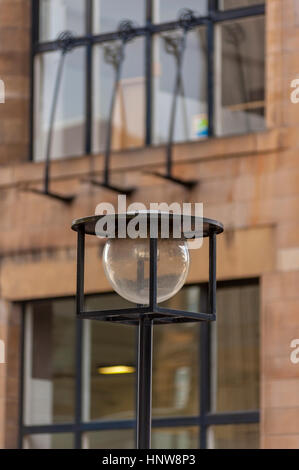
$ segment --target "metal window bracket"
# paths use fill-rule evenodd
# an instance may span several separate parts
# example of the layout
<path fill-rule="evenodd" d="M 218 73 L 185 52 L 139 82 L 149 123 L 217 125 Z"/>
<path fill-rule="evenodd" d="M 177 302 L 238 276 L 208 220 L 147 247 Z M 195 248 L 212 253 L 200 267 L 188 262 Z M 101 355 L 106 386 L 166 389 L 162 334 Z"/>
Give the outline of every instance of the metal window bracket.
<path fill-rule="evenodd" d="M 99 186 L 115 192 L 130 195 L 135 191 L 135 188 L 125 188 L 110 184 L 111 168 L 110 170 L 112 136 L 113 128 L 113 121 L 117 94 L 119 89 L 119 85 L 121 78 L 122 68 L 125 57 L 125 47 L 127 43 L 135 38 L 136 35 L 134 23 L 128 20 L 123 20 L 119 25 L 118 31 L 120 40 L 104 45 L 104 58 L 105 62 L 113 66 L 115 76 L 113 89 L 110 104 L 109 114 L 104 161 L 104 173 L 102 182 L 92 178 L 85 180 L 95 186 Z"/>
<path fill-rule="evenodd" d="M 192 180 L 184 180 L 174 177 L 172 173 L 173 167 L 173 144 L 177 104 L 179 93 L 184 99 L 184 90 L 182 73 L 183 63 L 186 46 L 187 32 L 196 26 L 196 18 L 193 11 L 189 9 L 183 9 L 179 15 L 179 22 L 180 30 L 176 31 L 173 33 L 163 35 L 164 43 L 166 52 L 173 55 L 176 61 L 176 75 L 169 125 L 167 149 L 166 150 L 166 173 L 162 174 L 157 172 L 150 172 L 154 175 L 167 180 L 173 183 L 181 185 L 190 190 L 199 182 Z"/>
<path fill-rule="evenodd" d="M 74 35 L 69 31 L 65 31 L 60 33 L 57 39 L 57 46 L 61 53 L 58 66 L 54 88 L 52 105 L 50 115 L 49 129 L 47 137 L 46 152 L 44 175 L 44 186 L 41 190 L 34 188 L 25 188 L 25 190 L 61 201 L 61 202 L 69 204 L 75 199 L 75 195 L 63 195 L 50 191 L 50 176 L 51 158 L 51 154 L 53 139 L 53 133 L 59 94 L 65 61 L 67 53 L 73 49 L 75 40 Z"/>

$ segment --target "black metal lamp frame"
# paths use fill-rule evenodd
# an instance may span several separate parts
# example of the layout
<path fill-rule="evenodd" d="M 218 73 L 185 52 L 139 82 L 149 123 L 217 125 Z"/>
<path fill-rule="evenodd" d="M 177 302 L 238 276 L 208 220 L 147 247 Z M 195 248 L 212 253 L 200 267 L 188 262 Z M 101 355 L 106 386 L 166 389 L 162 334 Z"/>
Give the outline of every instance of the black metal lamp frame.
<path fill-rule="evenodd" d="M 138 306 L 130 308 L 92 311 L 85 311 L 84 302 L 84 277 L 85 255 L 85 235 L 96 235 L 96 223 L 103 216 L 93 216 L 75 220 L 71 228 L 77 232 L 77 276 L 76 309 L 77 318 L 114 322 L 138 326 L 138 383 L 137 406 L 137 449 L 149 449 L 151 444 L 151 416 L 152 384 L 153 324 L 161 324 L 191 322 L 208 322 L 216 320 L 216 236 L 224 231 L 222 224 L 214 220 L 203 218 L 203 230 L 201 235 L 194 236 L 209 237 L 209 308 L 207 313 L 199 313 L 160 307 L 157 302 L 157 274 L 158 238 L 149 238 L 150 257 L 149 270 L 149 304 L 145 306 Z M 128 214 L 126 218 L 127 222 L 132 218 Z"/>

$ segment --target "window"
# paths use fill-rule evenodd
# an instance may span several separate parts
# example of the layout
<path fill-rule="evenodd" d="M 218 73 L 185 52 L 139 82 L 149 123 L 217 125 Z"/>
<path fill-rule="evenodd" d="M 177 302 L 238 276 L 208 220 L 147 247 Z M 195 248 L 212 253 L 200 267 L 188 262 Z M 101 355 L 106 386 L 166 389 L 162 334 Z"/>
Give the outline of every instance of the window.
<path fill-rule="evenodd" d="M 264 83 L 265 79 L 264 70 L 265 47 L 264 40 L 264 17 L 255 17 L 232 21 L 224 22 L 216 27 L 216 35 L 215 74 L 219 84 L 215 92 L 215 131 L 217 135 L 224 135 L 236 133 L 247 133 L 262 130 L 264 126 Z"/>
<path fill-rule="evenodd" d="M 24 423 L 28 426 L 70 422 L 74 421 L 75 415 L 75 323 L 73 319 L 75 304 L 73 300 L 65 301 L 37 302 L 27 307 L 25 323 L 25 357 L 24 386 L 25 390 L 24 413 Z M 34 446 L 34 440 L 30 443 Z"/>
<path fill-rule="evenodd" d="M 183 8 L 194 9 L 198 25 L 188 33 L 183 68 L 183 78 L 177 108 L 176 127 L 174 137 L 175 142 L 201 139 L 208 136 L 254 132 L 263 129 L 265 112 L 264 71 L 265 66 L 264 25 L 265 1 L 258 0 L 33 0 L 33 75 L 32 158 L 36 161 L 45 159 L 54 87 L 60 54 L 56 40 L 59 33 L 68 30 L 72 31 L 76 39 L 74 48 L 66 54 L 52 137 L 51 158 L 57 158 L 102 152 L 105 146 L 110 102 L 113 85 L 113 67 L 104 60 L 104 46 L 117 39 L 117 30 L 120 20 L 131 19 L 137 28 L 138 36 L 127 44 L 122 74 L 117 94 L 113 124 L 112 149 L 117 150 L 142 147 L 153 144 L 161 144 L 167 142 L 175 75 L 175 57 L 165 50 L 165 35 L 174 34 L 178 29 L 178 13 Z"/>
<path fill-rule="evenodd" d="M 121 374 L 107 374 L 101 373 L 101 368 L 123 365 L 136 369 L 135 338 L 136 334 L 135 329 L 125 325 L 105 323 L 95 321 L 83 322 L 84 345 L 83 352 L 85 369 L 83 387 L 83 418 L 86 422 L 104 419 L 112 421 L 118 421 L 124 419 L 134 419 L 135 388 L 135 373 Z M 97 304 L 100 302 L 103 309 L 124 307 L 125 300 L 121 299 L 117 295 L 112 294 L 101 297 L 87 297 L 86 305 L 89 310 L 98 309 Z M 118 394 L 122 389 L 122 397 Z"/>
<path fill-rule="evenodd" d="M 176 142 L 182 141 L 195 140 L 199 138 L 199 129 L 196 122 L 207 120 L 208 111 L 207 94 L 207 46 L 206 42 L 207 30 L 205 26 L 201 26 L 188 33 L 188 44 L 185 52 L 183 72 L 183 86 L 181 90 L 177 106 L 177 111 L 174 134 Z M 176 62 L 174 56 L 165 51 L 164 34 L 155 37 L 154 44 L 155 51 L 154 58 L 154 75 L 153 80 L 154 100 L 153 123 L 153 142 L 156 144 L 166 143 L 168 138 L 170 113 L 172 104 L 174 84 L 174 78 L 176 74 Z"/>
<path fill-rule="evenodd" d="M 128 43 L 126 47 L 126 59 L 123 65 L 122 72 L 122 77 L 115 108 L 113 132 L 112 145 L 113 150 L 120 150 L 125 148 L 142 147 L 144 142 L 145 122 L 145 105 L 144 101 L 145 93 L 144 66 L 144 38 L 138 38 L 133 41 Z M 94 98 L 93 139 L 93 152 L 104 152 L 107 129 L 111 96 L 114 84 L 114 71 L 110 64 L 107 64 L 104 59 L 104 52 L 102 46 L 97 45 L 94 49 Z"/>
<path fill-rule="evenodd" d="M 24 348 L 24 365 L 22 375 L 23 399 L 21 413 L 20 445 L 26 448 L 134 448 L 135 442 L 136 379 L 137 333 L 135 327 L 94 321 L 77 321 L 74 317 L 74 299 L 60 299 L 25 303 L 23 328 Z M 219 282 L 217 297 L 218 317 L 216 324 L 202 324 L 163 325 L 154 327 L 153 390 L 153 415 L 152 448 L 257 448 L 259 444 L 259 288 L 257 280 Z M 169 303 L 183 309 L 204 309 L 207 302 L 207 285 L 185 287 Z M 117 308 L 126 306 L 126 302 L 114 293 L 86 297 L 89 308 Z M 115 366 L 125 366 L 127 374 L 115 373 Z"/>
<path fill-rule="evenodd" d="M 60 158 L 68 156 L 78 156 L 84 154 L 85 112 L 84 96 L 85 82 L 85 76 L 84 72 L 85 60 L 85 53 L 83 48 L 78 48 L 66 57 L 59 98 L 57 107 L 53 133 L 52 148 L 52 158 Z M 35 97 L 35 119 L 34 123 L 36 136 L 35 149 L 36 161 L 43 160 L 46 150 L 49 123 L 51 111 L 53 94 L 56 77 L 56 71 L 59 64 L 60 53 L 56 51 L 37 56 L 35 63 L 35 81 L 37 85 Z"/>

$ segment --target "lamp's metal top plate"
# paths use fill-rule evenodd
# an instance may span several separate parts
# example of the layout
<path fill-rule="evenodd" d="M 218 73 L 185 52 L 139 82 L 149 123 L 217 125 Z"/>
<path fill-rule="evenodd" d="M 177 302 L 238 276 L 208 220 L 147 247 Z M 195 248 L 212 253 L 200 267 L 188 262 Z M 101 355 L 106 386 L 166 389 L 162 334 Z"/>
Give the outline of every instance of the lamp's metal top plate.
<path fill-rule="evenodd" d="M 146 220 L 148 229 L 147 233 L 150 234 L 150 229 L 151 223 L 157 224 L 158 230 L 158 237 L 167 238 L 161 235 L 161 228 L 169 219 L 169 237 L 173 237 L 173 227 L 178 227 L 181 239 L 187 239 L 207 237 L 213 233 L 218 234 L 223 232 L 223 225 L 219 222 L 211 219 L 194 216 L 169 213 L 165 212 L 151 211 L 145 211 L 143 212 L 131 212 L 120 214 L 96 215 L 81 218 L 73 221 L 72 228 L 75 231 L 83 230 L 85 234 L 109 238 L 118 238 L 118 221 L 125 221 L 126 227 L 137 215 L 139 220 Z M 97 223 L 104 217 L 106 217 L 106 222 L 110 221 L 115 227 L 115 232 L 110 234 L 106 232 L 101 232 Z M 176 234 L 174 238 L 178 238 Z"/>

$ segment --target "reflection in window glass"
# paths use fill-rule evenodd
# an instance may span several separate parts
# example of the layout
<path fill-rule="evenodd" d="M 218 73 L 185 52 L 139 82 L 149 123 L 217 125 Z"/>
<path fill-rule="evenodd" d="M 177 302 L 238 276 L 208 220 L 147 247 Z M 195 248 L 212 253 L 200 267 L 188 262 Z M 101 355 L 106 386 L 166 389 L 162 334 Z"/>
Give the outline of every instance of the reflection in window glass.
<path fill-rule="evenodd" d="M 57 158 L 69 156 L 77 156 L 83 154 L 84 143 L 85 99 L 85 51 L 79 47 L 66 55 L 62 80 L 59 94 L 57 108 L 55 119 L 51 154 L 51 158 Z M 35 111 L 34 115 L 35 149 L 35 161 L 45 160 L 47 138 L 48 136 L 50 116 L 53 99 L 53 95 L 60 55 L 60 52 L 52 52 L 37 56 L 35 62 Z"/>
<path fill-rule="evenodd" d="M 265 44 L 264 37 L 265 33 L 263 16 L 243 20 L 225 23 L 217 27 L 216 32 L 215 64 L 216 74 L 215 99 L 216 133 L 220 135 L 253 132 L 264 129 L 265 92 L 264 87 L 265 77 L 264 73 L 265 65 Z"/>
<path fill-rule="evenodd" d="M 39 34 L 40 36 L 39 41 L 46 41 L 55 40 L 60 32 L 67 30 L 71 30 L 76 36 L 82 36 L 85 32 L 85 0 L 40 0 L 40 30 Z"/>
<path fill-rule="evenodd" d="M 214 426 L 209 428 L 208 433 L 208 448 L 213 449 L 259 449 L 259 424 L 252 424 L 226 425 Z"/>
<path fill-rule="evenodd" d="M 226 10 L 230 9 L 246 7 L 260 4 L 264 4 L 266 2 L 263 0 L 219 0 L 219 8 L 222 10 Z"/>
<path fill-rule="evenodd" d="M 195 140 L 199 138 L 207 136 L 208 127 L 207 106 L 206 61 L 206 29 L 202 27 L 194 30 L 188 33 L 186 50 L 183 65 L 183 85 L 177 102 L 176 119 L 176 123 L 174 135 L 174 142 L 182 141 Z M 153 135 L 154 143 L 158 144 L 166 142 L 168 138 L 169 126 L 176 72 L 176 61 L 173 55 L 166 52 L 164 39 L 160 36 L 155 39 L 155 57 L 153 70 L 154 78 L 154 104 Z"/>
<path fill-rule="evenodd" d="M 37 434 L 26 436 L 24 439 L 23 448 L 26 449 L 74 449 L 74 434 L 68 434 L 58 433 L 56 434 Z"/>
<path fill-rule="evenodd" d="M 153 416 L 171 416 L 194 415 L 198 414 L 198 359 L 199 331 L 198 324 L 188 323 L 174 325 L 158 325 L 154 327 L 153 390 Z M 170 308 L 185 309 L 191 311 L 198 311 L 199 301 L 199 287 L 190 287 L 184 289 L 166 303 Z"/>
<path fill-rule="evenodd" d="M 193 10 L 197 16 L 202 15 L 206 15 L 208 8 L 208 0 L 154 0 L 155 22 L 166 22 L 173 21 L 177 19 L 181 10 L 187 8 Z"/>
<path fill-rule="evenodd" d="M 135 429 L 129 429 L 127 430 L 109 430 L 94 432 L 85 433 L 83 436 L 83 448 L 88 449 L 135 449 Z"/>
<path fill-rule="evenodd" d="M 112 149 L 117 150 L 128 148 L 140 147 L 144 145 L 145 123 L 145 98 L 144 57 L 144 38 L 138 38 L 127 44 L 122 71 L 122 76 L 118 90 L 115 105 L 112 138 Z M 102 46 L 96 46 L 94 54 L 94 98 L 93 149 L 96 153 L 105 149 L 107 128 L 109 115 L 111 98 L 114 84 L 114 70 L 111 64 L 107 64 L 104 59 L 104 51 Z"/>
<path fill-rule="evenodd" d="M 211 366 L 212 388 L 212 410 L 221 412 L 259 409 L 259 295 L 258 286 L 253 286 L 227 287 L 218 289 L 217 296 L 217 322 L 212 324 L 212 362 Z"/>
<path fill-rule="evenodd" d="M 27 425 L 69 422 L 74 420 L 75 384 L 75 343 L 74 300 L 63 301 L 39 302 L 29 305 L 26 315 L 25 379 L 24 421 Z"/>
<path fill-rule="evenodd" d="M 197 449 L 199 446 L 199 436 L 198 438 L 199 430 L 197 427 L 187 427 L 183 428 L 152 428 L 152 449 Z"/>
<path fill-rule="evenodd" d="M 84 321 L 84 387 L 83 416 L 85 421 L 100 419 L 116 420 L 133 418 L 135 413 L 135 393 L 136 373 L 115 373 L 115 369 L 106 369 L 112 366 L 128 366 L 136 370 L 136 362 L 135 341 L 136 331 L 134 327 L 108 322 Z M 125 308 L 127 303 L 114 294 L 100 297 L 91 297 L 86 300 L 87 310 L 115 308 Z"/>
<path fill-rule="evenodd" d="M 93 18 L 94 24 L 94 34 L 115 31 L 118 27 L 121 20 L 129 19 L 139 26 L 143 25 L 145 21 L 145 4 L 146 0 L 93 0 L 94 10 Z"/>

